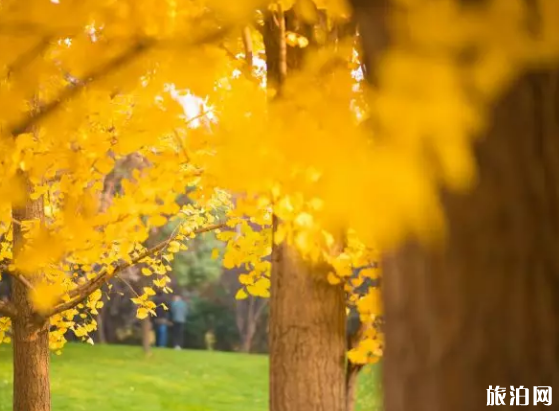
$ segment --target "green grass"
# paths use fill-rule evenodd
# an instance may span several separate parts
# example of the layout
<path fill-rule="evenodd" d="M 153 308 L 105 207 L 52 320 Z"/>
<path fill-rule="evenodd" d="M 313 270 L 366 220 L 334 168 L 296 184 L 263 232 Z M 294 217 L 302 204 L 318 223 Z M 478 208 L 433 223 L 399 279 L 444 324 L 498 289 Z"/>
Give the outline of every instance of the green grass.
<path fill-rule="evenodd" d="M 166 349 L 154 349 L 151 357 L 146 359 L 139 347 L 127 346 L 90 346 L 79 344 L 69 344 L 60 356 L 52 355 L 51 380 L 53 411 L 257 411 L 268 410 L 268 357 L 261 355 L 198 351 L 177 351 Z M 359 388 L 357 411 L 381 411 L 381 405 L 378 367 L 372 367 L 362 372 Z M 12 377 L 11 346 L 0 346 L 0 411 L 11 411 Z"/>

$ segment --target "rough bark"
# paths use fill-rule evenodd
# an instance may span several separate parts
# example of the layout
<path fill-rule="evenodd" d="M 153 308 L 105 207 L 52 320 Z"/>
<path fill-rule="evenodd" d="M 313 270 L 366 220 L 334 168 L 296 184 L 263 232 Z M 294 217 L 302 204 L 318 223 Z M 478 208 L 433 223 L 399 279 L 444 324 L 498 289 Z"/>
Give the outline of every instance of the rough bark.
<path fill-rule="evenodd" d="M 486 408 L 486 391 L 492 384 L 506 387 L 523 385 L 530 388 L 536 385 L 556 386 L 559 381 L 559 253 L 558 186 L 559 182 L 559 123 L 557 74 L 528 75 L 497 105 L 491 129 L 476 151 L 481 180 L 476 189 L 465 197 L 446 196 L 445 205 L 451 233 L 446 248 L 438 251 L 426 251 L 410 244 L 398 254 L 385 269 L 386 336 L 385 381 L 387 411 L 415 410 L 475 411 Z"/>
<path fill-rule="evenodd" d="M 344 292 L 340 286 L 332 286 L 326 280 L 327 267 L 311 266 L 303 260 L 295 249 L 284 244 L 274 247 L 271 297 L 270 306 L 270 411 L 345 411 L 345 362 L 346 346 L 345 329 L 346 324 Z"/>
<path fill-rule="evenodd" d="M 29 297 L 29 289 L 20 281 L 13 280 L 12 285 L 12 291 L 11 300 L 17 310 L 17 315 L 13 320 L 13 365 L 14 369 L 13 380 L 13 411 L 50 411 L 51 407 L 49 372 L 50 361 L 49 352 L 48 320 L 37 318 L 33 311 Z M 16 221 L 43 220 L 43 202 L 42 197 L 37 200 L 27 199 L 25 206 L 13 209 L 13 217 Z M 13 232 L 15 260 L 18 258 L 19 251 L 25 242 L 23 236 L 20 224 L 14 224 Z M 22 174 L 22 183 L 30 185 Z"/>
<path fill-rule="evenodd" d="M 507 389 L 507 406 L 510 400 L 509 387 L 555 386 L 559 380 L 559 252 L 559 193 L 559 74 L 539 72 L 526 75 L 502 97 L 492 112 L 491 125 L 475 149 L 480 183 L 468 194 L 463 196 L 444 194 L 443 203 L 448 221 L 449 234 L 446 244 L 438 249 L 421 247 L 411 242 L 388 258 L 384 266 L 385 333 L 386 345 L 384 364 L 385 410 L 390 411 L 477 411 L 487 407 L 487 388 L 498 385 Z M 361 25 L 367 25 L 371 37 L 375 21 L 382 21 L 384 10 L 362 0 L 352 0 Z M 381 47 L 370 38 L 363 38 L 363 45 L 369 53 L 369 62 L 373 62 Z"/>
<path fill-rule="evenodd" d="M 346 396 L 346 411 L 352 411 L 355 409 L 358 377 L 360 372 L 363 368 L 363 364 L 355 364 L 348 360 L 346 362 L 345 382 Z M 358 323 L 355 331 L 348 335 L 348 340 L 347 349 L 350 350 L 358 346 L 360 340 L 365 329 L 365 325 L 357 317 L 356 322 Z M 351 328 L 349 324 L 347 328 Z"/>
<path fill-rule="evenodd" d="M 50 411 L 51 407 L 49 372 L 50 360 L 48 330 L 47 324 L 33 325 L 22 318 L 16 318 L 13 322 L 13 363 L 14 369 L 13 384 L 13 411 Z M 22 286 L 16 283 L 14 287 L 14 295 L 20 294 Z M 25 289 L 21 291 L 26 293 Z"/>
<path fill-rule="evenodd" d="M 363 367 L 362 365 L 349 363 L 348 362 L 347 366 L 345 378 L 346 384 L 346 411 L 353 411 L 355 408 L 357 393 L 357 386 L 358 378 L 359 374 Z"/>
<path fill-rule="evenodd" d="M 330 267 L 311 265 L 302 259 L 298 251 L 292 245 L 273 245 L 269 333 L 270 355 L 270 411 L 345 411 L 345 382 L 346 324 L 344 292 L 342 286 L 331 286 L 326 279 Z M 266 50 L 268 85 L 278 89 L 277 97 L 281 97 L 281 88 L 288 70 L 299 70 L 304 60 L 304 54 L 301 50 L 286 46 L 285 32 L 289 30 L 308 36 L 311 45 L 315 44 L 310 26 L 298 21 L 293 11 L 270 13 L 265 20 L 264 41 Z M 274 216 L 274 230 L 278 221 Z"/>

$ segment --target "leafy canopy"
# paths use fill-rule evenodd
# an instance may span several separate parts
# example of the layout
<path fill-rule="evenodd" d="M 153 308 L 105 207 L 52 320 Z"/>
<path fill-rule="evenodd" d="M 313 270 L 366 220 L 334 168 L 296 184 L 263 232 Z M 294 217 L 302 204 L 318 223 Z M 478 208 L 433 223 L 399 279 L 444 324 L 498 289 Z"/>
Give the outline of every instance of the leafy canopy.
<path fill-rule="evenodd" d="M 380 273 L 371 267 L 379 251 L 395 246 L 409 234 L 430 241 L 444 238 L 444 222 L 437 193 L 441 186 L 460 192 L 473 186 L 476 176 L 471 144 L 483 129 L 485 112 L 502 90 L 526 68 L 556 61 L 559 51 L 559 28 L 551 19 L 559 14 L 558 1 L 494 0 L 467 6 L 453 0 L 399 0 L 390 21 L 392 44 L 375 65 L 377 87 L 370 89 L 354 78 L 361 62 L 352 41 L 313 52 L 302 71 L 287 78 L 281 100 L 269 105 L 269 93 L 256 73 L 245 73 L 240 29 L 254 16 L 254 8 L 267 9 L 266 1 L 174 0 L 118 0 L 4 1 L 0 8 L 0 124 L 0 261 L 6 274 L 27 285 L 34 310 L 52 323 L 51 347 L 60 349 L 67 329 L 84 338 L 96 327 L 94 316 L 102 305 L 100 287 L 135 262 L 145 263 L 142 273 L 154 279 L 135 300 L 140 318 L 152 314 L 154 287 L 166 290 L 172 256 L 198 233 L 222 229 L 218 237 L 227 243 L 222 260 L 226 267 L 245 266 L 238 298 L 248 294 L 268 297 L 271 242 L 287 241 L 296 245 L 307 258 L 331 263 L 330 283 L 345 283 L 349 304 L 357 306 L 363 321 L 369 324 L 382 313 L 378 289 L 372 288 L 362 297 L 354 289 Z M 382 339 L 371 325 L 353 359 L 359 362 L 378 357 Z M 186 116 L 177 89 L 203 97 L 212 105 L 194 117 Z M 152 229 L 164 226 L 171 217 L 177 226 L 166 241 L 149 250 L 145 245 Z M 316 3 L 335 18 L 347 17 L 351 8 L 341 0 L 326 0 Z M 313 21 L 315 12 L 300 1 L 281 1 L 283 11 L 293 7 L 303 20 Z M 39 204 L 43 213 L 18 221 L 12 211 Z M 538 7 L 537 36 L 528 28 L 529 7 Z M 306 39 L 286 33 L 288 43 L 306 48 Z M 111 184 L 118 168 L 129 170 L 115 189 Z M 473 50 L 475 57 L 466 65 L 456 57 Z M 0 317 L 0 341 L 11 321 Z M 23 245 L 14 252 L 13 241 L 22 231 Z M 272 234 L 272 212 L 282 221 Z M 4 303 L 2 314 L 14 315 L 13 308 Z M 190 202 L 182 205 L 176 198 L 187 193 Z"/>

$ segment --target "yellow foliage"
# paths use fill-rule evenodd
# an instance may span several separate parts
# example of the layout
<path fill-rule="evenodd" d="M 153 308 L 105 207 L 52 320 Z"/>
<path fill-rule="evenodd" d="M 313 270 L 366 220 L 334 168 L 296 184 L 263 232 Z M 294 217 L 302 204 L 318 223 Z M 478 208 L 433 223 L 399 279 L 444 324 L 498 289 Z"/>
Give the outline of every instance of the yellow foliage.
<path fill-rule="evenodd" d="M 248 295 L 245 290 L 241 288 L 241 289 L 238 290 L 235 296 L 235 299 L 240 300 L 246 299 L 248 296 Z"/>
<path fill-rule="evenodd" d="M 49 284 L 42 282 L 40 282 L 33 288 L 30 294 L 30 299 L 32 303 L 34 308 L 40 313 L 48 312 L 55 304 L 59 302 L 62 296 L 63 292 L 61 285 L 57 284 Z"/>
<path fill-rule="evenodd" d="M 227 214 L 227 227 L 217 234 L 227 245 L 223 255 L 223 267 L 245 269 L 236 298 L 269 296 L 271 264 L 267 259 L 274 243 L 287 242 L 297 247 L 310 262 L 326 262 L 333 268 L 327 279 L 334 284 L 343 284 L 363 321 L 370 323 L 383 312 L 378 289 L 371 287 L 365 295 L 357 295 L 354 290 L 380 274 L 374 266 L 380 252 L 395 246 L 409 236 L 432 242 L 444 239 L 445 225 L 438 194 L 441 187 L 459 192 L 471 188 L 477 179 L 472 143 L 485 125 L 486 111 L 504 89 L 526 69 L 557 62 L 559 54 L 559 27 L 553 17 L 559 15 L 559 1 L 536 0 L 540 26 L 537 37 L 524 28 L 528 5 L 523 0 L 495 0 L 473 7 L 460 5 L 457 0 L 392 0 L 399 5 L 391 17 L 392 45 L 378 62 L 378 88 L 370 91 L 355 79 L 356 56 L 353 40 L 309 52 L 304 69 L 289 76 L 282 89 L 282 98 L 273 104 L 258 77 L 239 75 L 239 58 L 222 44 L 239 43 L 232 33 L 266 2 L 251 0 L 228 2 L 216 0 L 145 0 L 140 8 L 135 0 L 25 1 L 5 0 L 0 8 L 0 178 L 0 262 L 34 285 L 30 298 L 37 312 L 49 313 L 56 304 L 75 301 L 75 291 L 104 272 L 110 277 L 119 263 L 143 263 L 142 273 L 153 281 L 134 301 L 139 319 L 154 313 L 153 286 L 169 293 L 168 263 L 175 253 L 185 249 L 197 230 L 216 223 L 216 214 Z M 65 344 L 64 332 L 71 330 L 86 342 L 97 325 L 93 317 L 103 305 L 98 289 L 77 306 L 51 316 L 50 346 L 57 351 Z M 179 223 L 173 237 L 158 254 L 138 260 L 152 231 L 171 221 Z M 349 357 L 358 362 L 377 357 L 382 350 L 381 336 L 367 336 Z M 32 200 L 44 207 L 44 219 L 13 222 L 11 208 L 29 205 Z M 347 0 L 317 0 L 316 7 L 328 9 L 332 21 L 349 16 Z M 316 11 L 309 1 L 280 1 L 283 10 L 295 6 L 297 14 L 307 22 L 316 21 Z M 307 48 L 309 39 L 290 31 L 285 40 L 292 46 Z M 478 55 L 468 66 L 459 63 L 456 56 L 475 49 Z M 22 227 L 21 248 L 13 252 L 14 225 Z M 118 173 L 119 192 L 105 192 Z M 1 320 L 0 341 L 4 341 L 9 322 Z M 374 132 L 363 125 L 367 117 L 377 126 Z M 279 227 L 272 233 L 272 213 L 279 218 Z M 189 205 L 175 201 L 188 191 Z"/>

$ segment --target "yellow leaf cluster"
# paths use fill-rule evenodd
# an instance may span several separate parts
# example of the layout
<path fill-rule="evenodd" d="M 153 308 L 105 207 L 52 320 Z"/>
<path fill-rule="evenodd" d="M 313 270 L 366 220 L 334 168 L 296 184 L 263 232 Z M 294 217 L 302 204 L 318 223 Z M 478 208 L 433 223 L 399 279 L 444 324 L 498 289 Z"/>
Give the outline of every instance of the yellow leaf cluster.
<path fill-rule="evenodd" d="M 371 321 L 383 312 L 375 287 L 358 297 L 353 290 L 379 275 L 374 265 L 379 251 L 393 247 L 410 235 L 429 242 L 443 238 L 445 226 L 438 193 L 441 186 L 454 191 L 468 190 L 477 179 L 472 144 L 485 125 L 485 114 L 498 95 L 526 69 L 556 62 L 559 55 L 558 1 L 537 0 L 539 27 L 537 36 L 525 28 L 529 5 L 521 0 L 494 0 L 468 7 L 455 0 L 393 0 L 398 5 L 390 19 L 392 44 L 376 66 L 378 88 L 369 91 L 359 80 L 352 41 L 309 52 L 304 69 L 288 77 L 282 89 L 282 98 L 270 104 L 265 85 L 247 76 L 234 75 L 239 63 L 220 42 L 261 3 L 253 0 L 234 2 L 210 1 L 145 0 L 139 8 L 136 0 L 98 0 L 30 1 L 4 0 L 1 5 L 0 70 L 0 261 L 35 284 L 31 299 L 37 311 L 47 311 L 61 301 L 70 301 L 72 290 L 123 261 L 129 263 L 143 252 L 151 231 L 169 222 L 179 221 L 175 237 L 158 256 L 142 259 L 142 274 L 152 277 L 154 286 L 169 291 L 167 273 L 174 253 L 186 248 L 194 230 L 215 222 L 217 213 L 226 211 L 229 227 L 218 235 L 227 245 L 222 258 L 225 268 L 244 267 L 238 298 L 269 295 L 271 243 L 286 241 L 298 247 L 307 259 L 330 263 L 329 282 L 343 285 L 365 321 Z M 84 339 L 97 326 L 93 317 L 103 303 L 97 291 L 74 309 L 52 317 L 51 347 L 61 349 L 67 329 Z M 12 221 L 12 209 L 34 199 L 44 205 L 44 221 Z M 316 6 L 328 8 L 333 19 L 348 16 L 346 0 L 319 0 Z M 135 299 L 140 319 L 154 311 L 149 289 Z M 212 108 L 197 109 L 194 117 L 185 107 L 185 96 L 199 94 Z M 21 225 L 24 243 L 13 262 L 13 225 Z M 297 2 L 297 13 L 308 21 L 316 17 L 308 2 Z M 473 49 L 477 54 L 467 66 L 455 57 Z M 364 347 L 371 353 L 379 350 L 373 337 L 366 337 Z M 288 32 L 287 41 L 304 48 L 305 40 Z M 188 192 L 189 204 L 176 202 Z M 272 234 L 272 213 L 279 221 Z M 285 9 L 296 4 L 290 0 L 281 2 Z M 83 323 L 75 323 L 74 316 L 83 316 Z"/>

